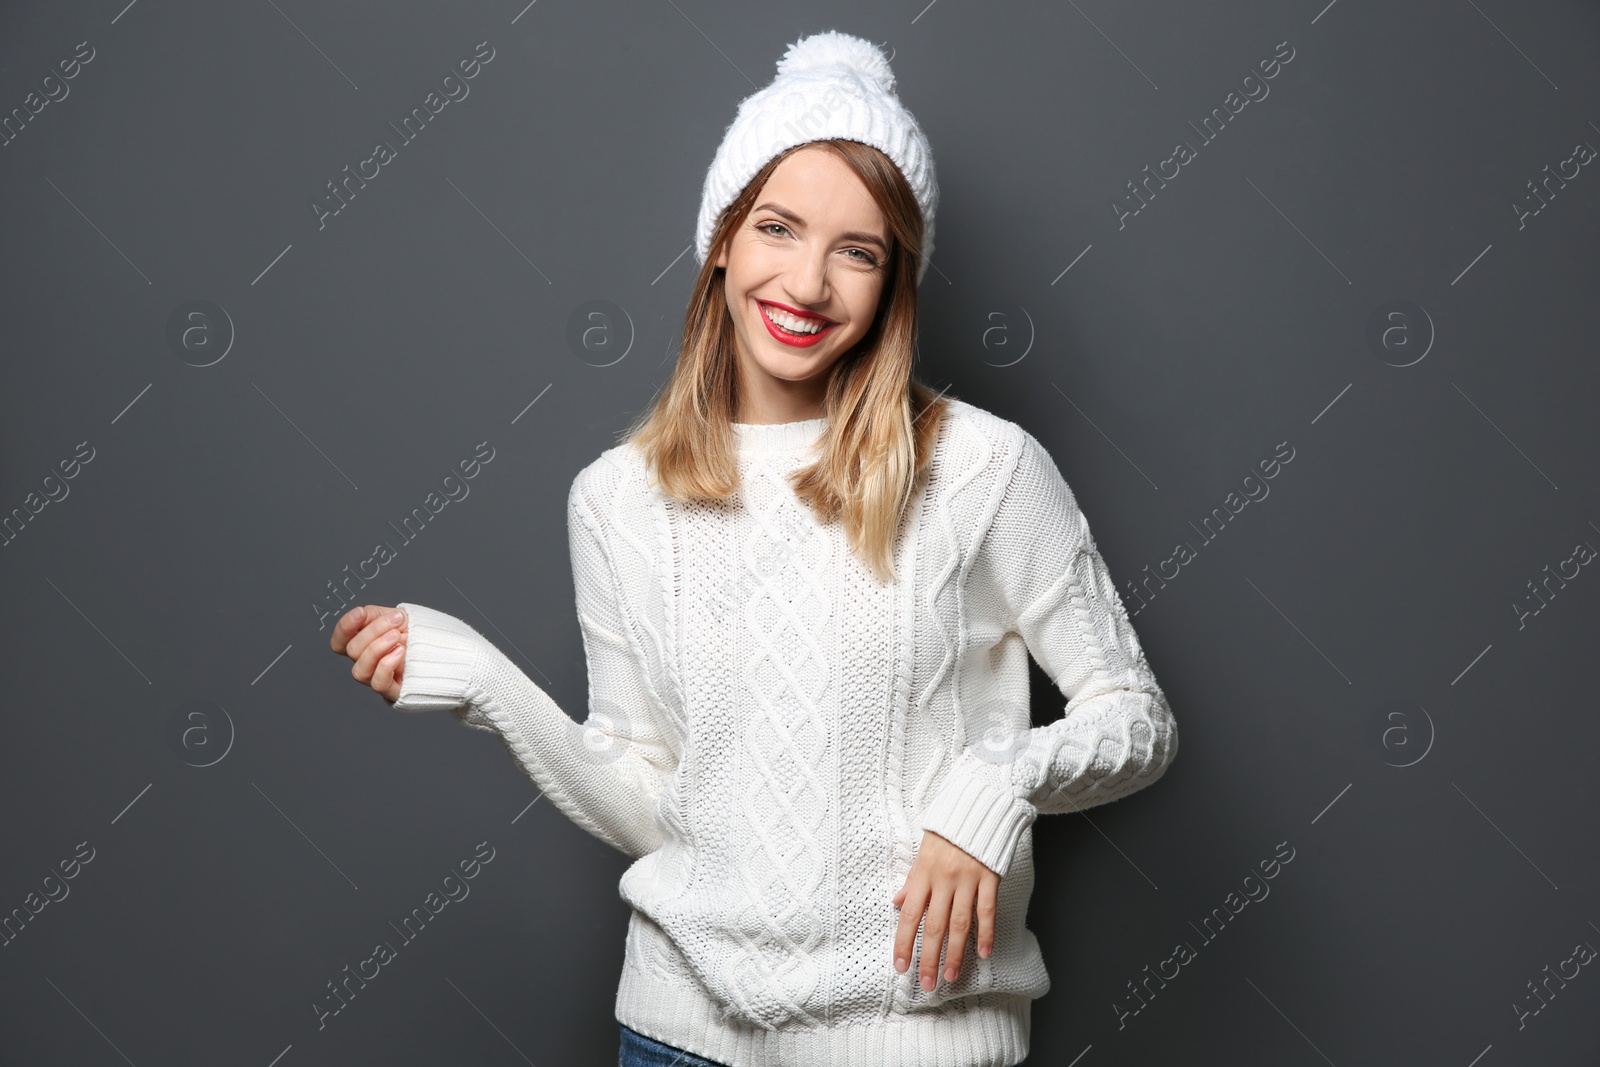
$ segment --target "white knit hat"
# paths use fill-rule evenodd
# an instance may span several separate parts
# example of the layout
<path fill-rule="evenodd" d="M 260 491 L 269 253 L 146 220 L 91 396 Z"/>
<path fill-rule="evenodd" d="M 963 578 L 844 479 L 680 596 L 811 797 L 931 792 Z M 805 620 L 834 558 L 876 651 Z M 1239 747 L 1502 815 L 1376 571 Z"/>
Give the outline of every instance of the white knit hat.
<path fill-rule="evenodd" d="M 771 84 L 742 100 L 705 177 L 695 240 L 697 262 L 703 265 L 709 254 L 711 237 L 718 217 L 770 159 L 795 145 L 835 137 L 863 142 L 882 151 L 898 166 L 913 192 L 924 217 L 923 257 L 915 273 L 919 284 L 931 257 L 938 192 L 930 146 L 912 114 L 902 106 L 894 92 L 895 77 L 882 50 L 870 41 L 836 31 L 825 31 L 792 43 L 777 64 L 777 74 Z"/>

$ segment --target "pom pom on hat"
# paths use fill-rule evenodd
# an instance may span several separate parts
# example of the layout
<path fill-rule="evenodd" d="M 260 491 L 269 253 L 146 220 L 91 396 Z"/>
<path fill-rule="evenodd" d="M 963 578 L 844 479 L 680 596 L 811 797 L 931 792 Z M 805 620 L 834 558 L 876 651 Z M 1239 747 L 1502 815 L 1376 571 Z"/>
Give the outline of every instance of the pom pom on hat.
<path fill-rule="evenodd" d="M 776 66 L 774 81 L 743 99 L 717 150 L 704 181 L 695 237 L 696 260 L 703 265 L 710 254 L 710 238 L 720 215 L 770 159 L 798 145 L 833 138 L 853 140 L 879 149 L 898 167 L 912 191 L 924 218 L 923 253 L 915 274 L 920 283 L 933 251 L 934 221 L 939 195 L 930 146 L 917 121 L 894 94 L 896 79 L 883 50 L 869 40 L 830 29 L 790 43 Z"/>
<path fill-rule="evenodd" d="M 784 55 L 777 63 L 778 75 L 794 74 L 836 66 L 845 66 L 870 79 L 884 93 L 894 92 L 895 78 L 888 59 L 879 47 L 868 41 L 836 31 L 824 31 L 789 45 Z"/>

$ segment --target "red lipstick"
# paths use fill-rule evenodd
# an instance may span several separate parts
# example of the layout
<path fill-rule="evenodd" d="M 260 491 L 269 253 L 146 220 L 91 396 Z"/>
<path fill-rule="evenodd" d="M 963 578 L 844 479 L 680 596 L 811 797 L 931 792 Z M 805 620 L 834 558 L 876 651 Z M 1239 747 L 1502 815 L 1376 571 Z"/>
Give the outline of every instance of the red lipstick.
<path fill-rule="evenodd" d="M 779 341 L 792 347 L 808 347 L 817 343 L 830 332 L 838 324 L 827 320 L 822 317 L 800 311 L 775 302 L 757 300 L 758 314 L 769 333 Z M 803 319 L 826 323 L 815 334 L 798 334 L 789 332 L 773 323 L 761 307 L 764 303 Z"/>

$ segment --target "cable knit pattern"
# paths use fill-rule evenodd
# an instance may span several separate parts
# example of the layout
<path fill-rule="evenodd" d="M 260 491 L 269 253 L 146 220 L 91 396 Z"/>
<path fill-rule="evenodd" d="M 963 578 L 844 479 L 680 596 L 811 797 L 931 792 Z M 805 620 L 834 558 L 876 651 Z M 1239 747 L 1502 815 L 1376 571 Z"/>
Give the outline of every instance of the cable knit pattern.
<path fill-rule="evenodd" d="M 1028 1054 L 1031 1003 L 1051 987 L 1036 938 L 1023 924 L 1033 884 L 1031 825 L 1040 813 L 1077 811 L 1120 798 L 1155 781 L 1177 754 L 1177 727 L 1081 511 L 1046 449 L 1014 423 L 953 399 L 930 468 L 894 546 L 898 580 L 884 585 L 850 551 L 838 524 L 821 525 L 794 496 L 786 476 L 809 461 L 826 420 L 736 426 L 741 489 L 737 499 L 701 506 L 669 500 L 652 487 L 642 458 L 628 444 L 609 449 L 576 476 L 568 501 L 570 558 L 589 677 L 588 717 L 576 723 L 487 639 L 459 618 L 409 602 L 410 636 L 398 710 L 450 710 L 468 725 L 494 732 L 551 801 L 583 828 L 633 858 L 618 887 L 632 909 L 615 1016 L 637 1031 L 733 1067 L 869 1064 L 891 1067 L 1010 1067 Z M 915 966 L 897 975 L 889 958 L 899 915 L 890 898 L 904 881 L 926 829 L 944 836 L 1001 874 L 994 955 L 980 960 L 973 926 L 960 977 L 921 991 Z M 1043 727 L 1031 726 L 1027 663 L 1030 652 L 1066 698 L 1064 714 Z"/>

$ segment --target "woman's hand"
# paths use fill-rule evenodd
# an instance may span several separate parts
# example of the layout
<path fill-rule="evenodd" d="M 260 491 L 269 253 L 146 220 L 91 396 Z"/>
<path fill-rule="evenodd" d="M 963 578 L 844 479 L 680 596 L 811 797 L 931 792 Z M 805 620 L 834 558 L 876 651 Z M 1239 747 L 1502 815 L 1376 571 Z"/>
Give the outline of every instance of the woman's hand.
<path fill-rule="evenodd" d="M 992 953 L 997 892 L 1000 876 L 970 854 L 936 833 L 925 830 L 913 865 L 903 886 L 892 899 L 901 912 L 894 950 L 896 972 L 907 970 L 918 925 L 924 923 L 920 964 L 921 986 L 925 991 L 936 988 L 939 957 L 948 929 L 949 941 L 946 958 L 945 980 L 953 980 L 959 975 L 962 958 L 974 911 L 978 918 L 978 954 L 986 958 Z"/>
<path fill-rule="evenodd" d="M 332 650 L 349 656 L 354 662 L 351 673 L 355 680 L 370 687 L 391 703 L 399 698 L 403 673 L 408 620 L 402 609 L 373 605 L 355 607 L 338 620 L 330 640 Z"/>

